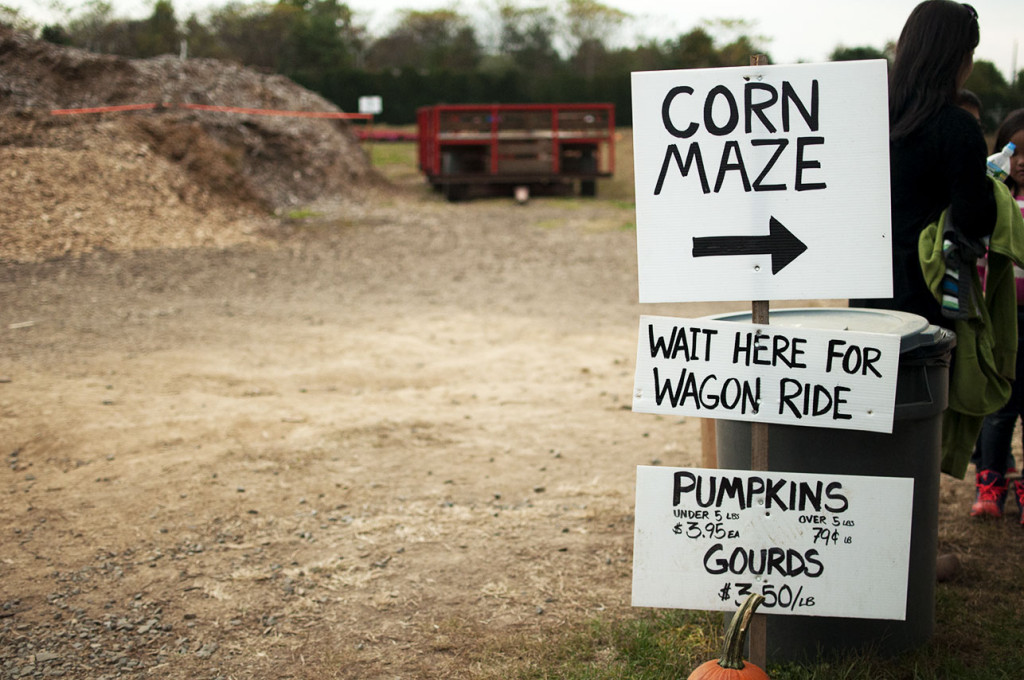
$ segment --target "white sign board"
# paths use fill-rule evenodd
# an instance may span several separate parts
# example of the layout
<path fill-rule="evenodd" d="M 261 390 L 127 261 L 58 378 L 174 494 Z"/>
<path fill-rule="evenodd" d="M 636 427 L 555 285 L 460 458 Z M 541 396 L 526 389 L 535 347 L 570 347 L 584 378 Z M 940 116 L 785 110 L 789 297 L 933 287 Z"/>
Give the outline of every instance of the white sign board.
<path fill-rule="evenodd" d="M 664 302 L 892 297 L 886 62 L 876 60 L 816 64 L 638 72 L 632 74 L 633 132 L 640 303 Z"/>
<path fill-rule="evenodd" d="M 901 339 L 899 335 L 848 331 L 835 331 L 775 325 L 760 325 L 703 319 L 689 319 L 641 315 L 633 399 L 633 412 L 686 415 L 708 418 L 883 432 L 892 432 Z"/>
<path fill-rule="evenodd" d="M 652 467 L 640 466 L 637 473 L 632 604 L 638 606 L 734 611 L 751 591 L 765 595 L 764 613 L 905 620 L 914 479 L 900 478 Z"/>
<path fill-rule="evenodd" d="M 382 111 L 382 96 L 361 96 L 358 101 L 359 113 L 364 114 L 379 115 Z"/>

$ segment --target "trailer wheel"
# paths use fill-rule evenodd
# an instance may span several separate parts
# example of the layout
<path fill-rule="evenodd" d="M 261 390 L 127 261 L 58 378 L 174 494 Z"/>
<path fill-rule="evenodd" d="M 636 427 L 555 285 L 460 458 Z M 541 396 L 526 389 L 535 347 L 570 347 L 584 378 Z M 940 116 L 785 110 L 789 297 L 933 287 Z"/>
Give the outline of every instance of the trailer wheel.
<path fill-rule="evenodd" d="M 459 202 L 465 200 L 468 194 L 468 185 L 457 183 L 444 184 L 444 194 L 449 202 Z"/>
<path fill-rule="evenodd" d="M 597 194 L 596 180 L 582 180 L 580 184 L 580 195 L 584 197 L 595 197 Z"/>

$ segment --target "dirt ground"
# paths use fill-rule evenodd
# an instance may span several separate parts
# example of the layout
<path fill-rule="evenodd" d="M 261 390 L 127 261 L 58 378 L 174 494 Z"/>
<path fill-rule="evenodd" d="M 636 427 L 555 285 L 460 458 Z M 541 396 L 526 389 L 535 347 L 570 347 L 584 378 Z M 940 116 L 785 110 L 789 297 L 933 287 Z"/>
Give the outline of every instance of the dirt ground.
<path fill-rule="evenodd" d="M 220 248 L 154 249 L 0 267 L 0 439 L 6 464 L 0 501 L 0 666 L 9 677 L 328 678 L 434 678 L 501 677 L 518 662 L 506 641 L 543 644 L 544 636 L 591 617 L 629 615 L 634 468 L 637 464 L 696 465 L 700 460 L 700 422 L 633 414 L 629 402 L 640 312 L 699 316 L 729 307 L 699 304 L 641 307 L 636 302 L 635 239 L 630 208 L 599 200 L 545 199 L 520 206 L 503 199 L 455 205 L 409 190 L 317 205 L 318 217 L 287 223 L 258 242 Z M 956 518 L 966 514 L 970 485 L 945 479 L 944 498 Z M 947 526 L 945 536 L 971 565 L 969 537 Z"/>
<path fill-rule="evenodd" d="M 404 184 L 388 187 L 374 178 L 362 153 L 342 125 L 305 128 L 248 119 L 236 124 L 189 113 L 68 124 L 39 113 L 25 65 L 74 80 L 87 73 L 115 79 L 125 104 L 142 74 L 206 68 L 222 104 L 271 106 L 274 92 L 292 92 L 277 107 L 313 106 L 286 84 L 208 64 L 182 66 L 166 60 L 130 65 L 6 39 L 0 50 L 0 189 L 0 596 L 0 678 L 503 678 L 533 663 L 530 651 L 585 620 L 629 616 L 635 465 L 697 465 L 701 457 L 700 421 L 632 414 L 629 406 L 640 313 L 698 316 L 750 305 L 638 305 L 634 216 L 629 202 L 556 198 L 516 205 L 510 198 L 450 204 L 427 192 L 413 170 Z M 998 594 L 1019 585 L 1020 568 L 987 558 L 994 542 L 1019 555 L 1023 534 L 1009 522 L 978 532 L 965 521 L 972 485 L 944 478 L 941 543 L 965 564 L 955 589 L 979 582 Z M 317 167 L 316 203 L 297 193 Z M 78 95 L 59 81 L 43 93 Z M 243 91 L 262 93 L 250 100 L 224 100 Z"/>
<path fill-rule="evenodd" d="M 633 469 L 637 463 L 691 464 L 699 460 L 699 424 L 638 415 L 629 410 L 637 321 L 635 252 L 630 210 L 607 203 L 556 199 L 519 206 L 504 200 L 451 205 L 432 197 L 400 194 L 318 206 L 321 217 L 289 225 L 259 242 L 217 249 L 159 249 L 3 266 L 0 284 L 0 439 L 6 464 L 0 508 L 1 657 L 12 678 L 60 667 L 67 677 L 109 677 L 158 668 L 160 677 L 468 677 L 493 674 L 502 660 L 480 658 L 489 638 L 524 632 L 534 635 L 608 609 L 628 608 Z"/>

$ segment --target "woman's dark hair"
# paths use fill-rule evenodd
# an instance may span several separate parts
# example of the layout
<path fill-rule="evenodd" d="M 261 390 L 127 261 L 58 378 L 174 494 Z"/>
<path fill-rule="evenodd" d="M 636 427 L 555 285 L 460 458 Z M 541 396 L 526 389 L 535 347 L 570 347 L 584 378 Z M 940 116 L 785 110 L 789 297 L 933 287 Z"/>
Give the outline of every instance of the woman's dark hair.
<path fill-rule="evenodd" d="M 1011 111 L 1004 119 L 997 131 L 995 139 L 993 153 L 1002 149 L 1010 140 L 1014 135 L 1024 129 L 1024 108 Z M 1011 176 L 1006 178 L 1005 182 L 1013 194 L 1017 195 L 1023 187 L 1018 186 Z M 1017 152 L 1024 152 L 1024 150 L 1020 150 Z"/>
<path fill-rule="evenodd" d="M 957 97 L 958 76 L 979 42 L 979 28 L 976 10 L 969 5 L 949 0 L 926 0 L 916 6 L 906 21 L 897 44 L 895 61 L 891 72 L 889 94 L 890 138 L 894 140 L 903 138 L 915 131 L 942 106 L 953 103 Z"/>

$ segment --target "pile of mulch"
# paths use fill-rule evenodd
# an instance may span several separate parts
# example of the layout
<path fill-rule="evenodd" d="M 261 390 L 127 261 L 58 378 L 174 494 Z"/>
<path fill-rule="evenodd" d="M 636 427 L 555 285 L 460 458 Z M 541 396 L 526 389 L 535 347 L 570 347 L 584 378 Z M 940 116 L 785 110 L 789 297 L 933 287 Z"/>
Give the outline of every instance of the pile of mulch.
<path fill-rule="evenodd" d="M 335 196 L 353 196 L 380 182 L 354 133 L 355 124 L 345 120 L 199 111 L 180 107 L 185 104 L 302 112 L 339 112 L 337 106 L 282 76 L 262 73 L 231 63 L 208 59 L 183 60 L 169 55 L 140 61 L 53 45 L 0 27 L 0 181 L 4 194 L 0 214 L 4 235 L 0 242 L 0 261 L 36 261 L 94 251 L 168 247 L 221 246 L 255 239 L 273 224 L 273 218 L 299 206 Z M 132 105 L 159 104 L 160 108 L 129 112 L 53 115 L 52 110 Z"/>

